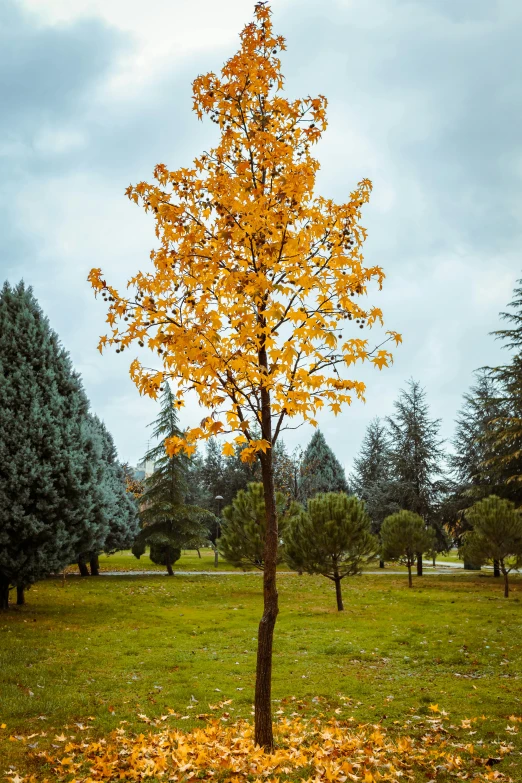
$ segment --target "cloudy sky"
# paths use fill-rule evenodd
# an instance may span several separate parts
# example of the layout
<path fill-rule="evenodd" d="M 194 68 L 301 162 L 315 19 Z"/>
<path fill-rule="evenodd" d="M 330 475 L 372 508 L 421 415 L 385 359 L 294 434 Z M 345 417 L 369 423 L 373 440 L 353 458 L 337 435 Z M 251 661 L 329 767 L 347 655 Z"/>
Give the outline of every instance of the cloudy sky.
<path fill-rule="evenodd" d="M 363 221 L 370 233 L 365 252 L 368 263 L 382 265 L 387 275 L 384 291 L 372 300 L 383 309 L 387 327 L 404 334 L 391 369 L 362 368 L 354 375 L 368 384 L 366 405 L 356 402 L 336 419 L 325 412 L 318 423 L 348 470 L 371 417 L 392 413 L 394 400 L 407 379 L 414 376 L 425 387 L 434 417 L 442 418 L 441 435 L 451 438 L 455 416 L 476 367 L 501 362 L 504 352 L 488 333 L 499 326 L 498 313 L 506 306 L 521 269 L 522 187 L 522 2 L 516 0 L 272 0 L 274 28 L 288 40 L 282 63 L 289 98 L 323 93 L 329 100 L 329 126 L 315 153 L 321 163 L 316 192 L 342 201 L 361 178 L 370 177 L 375 187 Z M 149 178 L 156 163 L 164 162 L 172 169 L 187 165 L 216 138 L 211 121 L 198 122 L 191 110 L 191 81 L 199 74 L 218 69 L 238 47 L 238 32 L 252 18 L 253 0 L 2 0 L 0 7 L 0 277 L 29 283 L 82 375 L 94 410 L 104 419 L 115 437 L 121 459 L 137 464 L 147 445 L 147 423 L 156 415 L 156 403 L 140 396 L 128 376 L 129 355 L 99 354 L 95 345 L 105 329 L 103 304 L 95 299 L 86 279 L 90 267 L 100 265 L 109 280 L 119 285 L 145 264 L 155 241 L 152 219 L 124 198 L 127 185 Z M 312 432 L 304 427 L 286 437 L 289 446 L 306 443 Z M 181 424 L 192 425 L 202 417 L 201 410 L 189 405 Z"/>

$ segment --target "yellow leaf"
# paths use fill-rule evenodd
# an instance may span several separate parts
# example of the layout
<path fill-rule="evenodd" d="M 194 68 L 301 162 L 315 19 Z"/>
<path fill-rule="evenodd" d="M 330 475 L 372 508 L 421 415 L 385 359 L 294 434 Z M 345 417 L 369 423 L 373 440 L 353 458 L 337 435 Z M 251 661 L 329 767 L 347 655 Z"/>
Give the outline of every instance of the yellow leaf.
<path fill-rule="evenodd" d="M 223 446 L 222 450 L 222 454 L 225 456 L 232 456 L 236 453 L 235 452 L 234 446 L 230 443 L 225 443 Z"/>

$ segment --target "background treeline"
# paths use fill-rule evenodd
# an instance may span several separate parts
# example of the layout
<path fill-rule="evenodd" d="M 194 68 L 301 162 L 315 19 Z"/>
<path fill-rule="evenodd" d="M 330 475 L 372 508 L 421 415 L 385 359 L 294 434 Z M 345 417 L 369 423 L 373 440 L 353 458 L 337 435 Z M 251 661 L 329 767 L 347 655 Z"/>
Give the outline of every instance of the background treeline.
<path fill-rule="evenodd" d="M 153 561 L 164 565 L 170 573 L 183 548 L 212 547 L 237 566 L 262 567 L 261 545 L 264 508 L 258 485 L 261 477 L 258 463 L 242 462 L 240 445 L 232 456 L 222 456 L 220 441 L 213 439 L 190 459 L 186 455 L 166 456 L 164 439 L 182 434 L 169 385 L 163 385 L 158 418 L 152 424 L 153 446 L 143 458 L 154 465 L 153 473 L 141 482 L 132 469 L 119 463 L 112 438 L 103 423 L 91 411 L 79 377 L 31 292 L 21 283 L 13 289 L 6 282 L 0 296 L 0 594 L 0 608 L 6 608 L 13 587 L 22 603 L 25 587 L 75 561 L 83 575 L 98 573 L 98 555 L 131 547 L 137 558 L 147 551 Z M 291 541 L 287 560 L 300 570 L 322 573 L 338 583 L 339 574 L 356 573 L 365 559 L 386 556 L 422 570 L 422 554 L 446 551 L 454 544 L 464 545 L 467 531 L 476 530 L 463 552 L 483 563 L 489 559 L 503 570 L 504 550 L 477 543 L 478 529 L 486 516 L 505 519 L 521 505 L 522 417 L 522 286 L 519 280 L 508 312 L 500 314 L 510 327 L 494 332 L 512 354 L 506 366 L 479 369 L 458 415 L 454 437 L 447 448 L 440 436 L 440 420 L 431 416 L 426 391 L 412 378 L 394 401 L 392 415 L 370 422 L 349 478 L 319 429 L 304 450 L 289 451 L 280 439 L 274 450 L 275 479 L 281 523 L 281 547 Z M 501 536 L 511 539 L 509 556 L 518 552 L 518 525 L 512 519 Z M 496 499 L 477 518 L 476 503 L 492 497 Z M 328 516 L 339 521 L 326 532 Z M 383 542 L 383 523 L 393 517 L 386 527 L 388 538 Z"/>

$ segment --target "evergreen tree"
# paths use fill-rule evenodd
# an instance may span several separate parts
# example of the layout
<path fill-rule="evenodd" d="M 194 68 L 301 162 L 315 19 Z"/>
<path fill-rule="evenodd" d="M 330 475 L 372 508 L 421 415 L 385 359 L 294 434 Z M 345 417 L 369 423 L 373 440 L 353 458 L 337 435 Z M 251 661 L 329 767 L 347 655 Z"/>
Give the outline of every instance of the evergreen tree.
<path fill-rule="evenodd" d="M 394 403 L 395 415 L 387 418 L 390 445 L 390 458 L 393 486 L 393 502 L 402 510 L 409 511 L 420 516 L 426 524 L 434 528 L 440 547 L 447 547 L 447 541 L 442 522 L 441 506 L 447 487 L 447 483 L 443 476 L 443 441 L 439 439 L 440 420 L 431 420 L 425 391 L 418 382 L 411 379 L 406 390 L 401 390 L 398 400 Z M 417 574 L 422 575 L 422 558 L 419 550 L 417 561 Z"/>
<path fill-rule="evenodd" d="M 266 516 L 262 482 L 257 483 L 251 482 L 246 489 L 240 489 L 231 504 L 223 509 L 221 536 L 219 542 L 219 550 L 226 561 L 237 567 L 247 570 L 254 568 L 263 569 L 263 563 L 266 527 Z M 287 501 L 282 492 L 276 492 L 276 501 L 279 518 L 279 529 L 280 537 L 284 539 L 286 526 L 285 509 Z M 293 505 L 292 512 L 297 511 L 297 504 Z"/>
<path fill-rule="evenodd" d="M 167 382 L 163 389 L 160 412 L 153 424 L 153 437 L 159 442 L 145 454 L 144 460 L 154 462 L 154 470 L 152 475 L 145 479 L 140 514 L 142 528 L 135 541 L 132 550 L 138 559 L 149 546 L 152 560 L 166 566 L 168 573 L 172 575 L 172 565 L 180 556 L 179 551 L 183 548 L 199 548 L 208 536 L 208 528 L 213 516 L 203 508 L 186 504 L 188 485 L 187 479 L 190 469 L 189 458 L 183 453 L 169 457 L 165 451 L 164 442 L 167 437 L 181 437 L 173 395 Z"/>
<path fill-rule="evenodd" d="M 75 558 L 81 541 L 88 547 L 97 539 L 96 524 L 91 515 L 84 513 L 89 500 L 92 468 L 85 425 L 89 405 L 78 374 L 74 372 L 70 359 L 30 290 L 21 283 L 12 288 L 6 281 L 0 294 L 0 479 L 0 609 L 8 608 L 10 586 L 16 586 L 20 591 L 47 575 L 61 570 Z"/>
<path fill-rule="evenodd" d="M 465 533 L 463 537 L 462 556 L 469 561 L 481 564 L 498 561 L 500 570 L 504 577 L 504 597 L 509 597 L 509 574 L 511 570 L 519 568 L 522 564 L 522 517 L 511 501 L 492 495 L 472 505 L 467 514 L 468 519 L 472 526 L 472 530 Z"/>
<path fill-rule="evenodd" d="M 386 429 L 377 416 L 369 423 L 358 455 L 354 461 L 354 468 L 350 478 L 350 485 L 355 495 L 364 502 L 372 524 L 372 531 L 375 535 L 379 535 L 384 518 L 391 513 L 400 510 L 394 500 L 393 487 L 391 472 L 390 446 Z M 381 561 L 381 568 L 385 563 Z"/>
<path fill-rule="evenodd" d="M 300 572 L 305 571 L 311 574 L 320 574 L 333 581 L 335 585 L 338 611 L 344 610 L 340 583 L 346 576 L 360 573 L 362 565 L 374 558 L 379 549 L 378 539 L 371 534 L 370 519 L 365 509 L 364 503 L 354 496 L 349 497 L 343 493 L 324 493 L 308 500 L 306 509 L 291 516 L 284 539 L 285 543 L 285 559 L 291 568 Z"/>
<path fill-rule="evenodd" d="M 341 492 L 349 495 L 349 491 L 344 469 L 335 456 L 333 452 L 327 444 L 321 430 L 316 430 L 309 443 L 304 453 L 301 465 L 299 488 L 299 499 L 304 502 L 320 493 Z"/>
<path fill-rule="evenodd" d="M 87 563 L 89 561 L 92 575 L 99 575 L 99 555 L 103 552 L 108 555 L 131 547 L 139 530 L 138 505 L 133 495 L 127 491 L 125 473 L 117 458 L 117 453 L 112 436 L 102 421 L 96 416 L 90 416 L 90 424 L 99 445 L 97 456 L 98 462 L 95 482 L 92 488 L 91 497 L 95 500 L 92 511 L 98 524 L 98 539 L 88 551 L 79 551 L 78 560 L 81 575 L 88 575 Z"/>
<path fill-rule="evenodd" d="M 490 422 L 486 439 L 489 453 L 483 464 L 484 471 L 488 473 L 494 483 L 498 486 L 504 485 L 506 495 L 517 504 L 522 503 L 522 278 L 515 287 L 513 299 L 508 305 L 513 311 L 500 313 L 501 319 L 509 322 L 513 327 L 495 331 L 493 334 L 504 343 L 503 347 L 514 352 L 508 364 L 495 368 L 487 368 L 496 382 L 499 391 L 497 402 L 501 410 Z"/>
<path fill-rule="evenodd" d="M 448 463 L 451 470 L 451 481 L 449 494 L 443 505 L 444 519 L 458 542 L 470 525 L 466 518 L 466 511 L 475 502 L 493 493 L 502 494 L 504 487 L 498 486 L 492 471 L 485 467 L 491 455 L 489 440 L 489 434 L 492 422 L 502 415 L 502 406 L 499 400 L 499 389 L 491 375 L 482 370 L 476 373 L 476 382 L 464 397 L 464 402 L 456 421 L 456 431 L 453 440 L 453 453 L 448 456 Z"/>
<path fill-rule="evenodd" d="M 412 588 L 412 576 L 411 569 L 416 559 L 424 553 L 432 550 L 435 544 L 435 532 L 433 528 L 427 528 L 425 523 L 421 516 L 410 511 L 403 510 L 386 517 L 381 527 L 382 555 L 383 559 L 395 561 L 406 565 L 408 569 L 408 585 Z"/>

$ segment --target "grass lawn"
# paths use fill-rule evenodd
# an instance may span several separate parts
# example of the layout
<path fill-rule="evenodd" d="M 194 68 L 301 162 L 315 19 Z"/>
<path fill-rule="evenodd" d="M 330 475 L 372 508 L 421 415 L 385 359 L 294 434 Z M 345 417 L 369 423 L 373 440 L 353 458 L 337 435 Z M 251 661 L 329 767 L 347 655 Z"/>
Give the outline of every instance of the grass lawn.
<path fill-rule="evenodd" d="M 148 554 L 142 555 L 138 560 L 129 549 L 109 556 L 103 555 L 99 558 L 101 571 L 158 571 L 166 574 L 165 566 L 157 565 L 150 560 Z M 182 556 L 173 566 L 174 571 L 237 571 L 234 567 L 229 564 L 220 556 L 218 560 L 218 569 L 214 565 L 214 551 L 208 548 L 201 548 L 199 557 L 197 551 L 193 550 L 182 552 Z M 68 568 L 68 573 L 76 573 L 77 567 L 73 565 Z"/>
<path fill-rule="evenodd" d="M 252 715 L 257 623 L 262 609 L 259 576 L 122 576 L 82 579 L 75 576 L 41 582 L 27 593 L 27 605 L 0 616 L 0 727 L 0 777 L 12 763 L 19 772 L 39 769 L 43 762 L 28 755 L 61 745 L 58 737 L 82 739 L 100 736 L 123 725 L 128 731 L 148 731 L 151 724 L 189 728 L 202 723 L 204 715 L 231 720 Z M 335 715 L 361 722 L 379 723 L 391 730 L 420 736 L 437 710 L 446 710 L 448 729 L 456 742 L 491 743 L 513 743 L 514 749 L 495 769 L 522 781 L 521 724 L 508 718 L 522 716 L 522 576 L 514 577 L 512 597 L 504 600 L 500 583 L 490 575 L 461 572 L 417 578 L 411 591 L 404 576 L 370 574 L 344 581 L 345 613 L 336 612 L 333 585 L 318 577 L 279 574 L 281 613 L 277 623 L 274 656 L 274 693 L 276 717 L 293 713 Z M 190 554 L 175 567 L 194 571 L 197 555 Z M 105 563 L 128 557 L 121 553 Z"/>
<path fill-rule="evenodd" d="M 184 572 L 189 571 L 213 573 L 226 571 L 241 574 L 241 570 L 227 563 L 220 555 L 218 561 L 218 568 L 214 564 L 214 551 L 208 548 L 201 548 L 199 557 L 196 550 L 183 551 L 180 559 L 173 566 L 174 572 Z M 130 550 L 124 550 L 109 556 L 101 555 L 99 559 L 101 572 L 116 572 L 123 573 L 130 572 L 157 571 L 162 574 L 166 574 L 165 566 L 157 565 L 151 561 L 147 553 L 138 560 Z M 406 572 L 406 568 L 393 563 L 387 563 L 386 568 L 391 571 L 402 571 Z M 364 571 L 380 571 L 378 561 L 373 561 L 365 567 Z M 76 564 L 71 564 L 67 569 L 67 573 L 72 575 L 79 573 Z M 289 572 L 289 568 L 284 562 L 277 567 L 280 572 Z M 437 566 L 442 565 L 446 562 L 442 558 L 437 561 Z M 425 561 L 425 566 L 429 571 L 432 562 Z"/>

